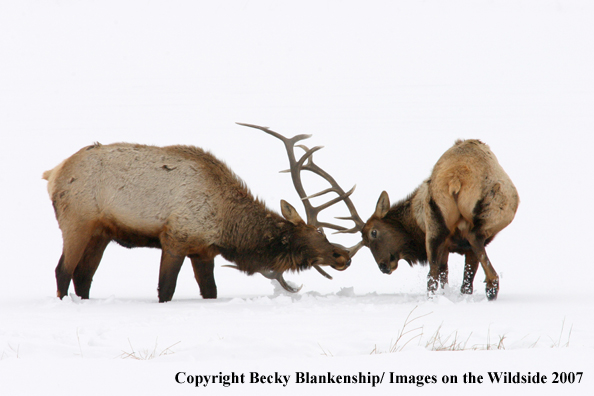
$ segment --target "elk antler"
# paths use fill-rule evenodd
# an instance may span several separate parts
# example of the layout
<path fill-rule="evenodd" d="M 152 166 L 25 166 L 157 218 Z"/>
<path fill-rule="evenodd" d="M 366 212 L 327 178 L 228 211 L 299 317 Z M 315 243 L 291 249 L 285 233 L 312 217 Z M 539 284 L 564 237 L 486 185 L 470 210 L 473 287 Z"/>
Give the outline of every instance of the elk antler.
<path fill-rule="evenodd" d="M 282 287 L 289 292 L 296 293 L 300 291 L 303 285 L 297 288 L 290 286 L 283 277 L 283 272 L 278 272 L 271 270 L 260 270 L 258 272 L 268 279 L 277 280 Z M 235 265 L 223 265 L 223 267 L 233 268 L 239 270 L 239 267 Z"/>
<path fill-rule="evenodd" d="M 313 162 L 313 153 L 321 149 L 323 146 L 317 146 L 310 149 L 302 145 L 296 146 L 306 151 L 298 161 L 294 153 L 295 144 L 300 141 L 311 137 L 311 135 L 303 134 L 288 138 L 268 128 L 251 124 L 237 123 L 239 125 L 259 129 L 281 140 L 285 145 L 290 165 L 290 169 L 281 172 L 291 174 L 294 186 L 304 205 L 307 217 L 307 224 L 320 228 L 321 227 L 333 229 L 340 233 L 355 233 L 361 231 L 365 223 L 358 214 L 349 196 L 355 191 L 355 185 L 350 191 L 346 192 L 339 186 L 335 179 Z M 330 223 L 319 221 L 317 217 L 321 211 L 341 201 L 347 205 L 351 215 L 348 217 L 339 217 L 336 219 L 345 220 L 352 220 L 355 224 L 352 228 L 348 229 L 344 227 Z M 304 189 L 301 179 L 301 170 L 308 170 L 320 176 L 330 183 L 330 187 L 313 195 L 307 195 Z M 336 193 L 338 196 L 330 201 L 316 207 L 311 204 L 310 199 L 327 194 L 332 192 Z M 351 248 L 346 248 L 338 244 L 332 244 L 348 251 L 352 258 L 363 245 L 361 241 Z M 318 266 L 314 264 L 314 268 L 324 276 L 330 279 L 333 278 Z"/>

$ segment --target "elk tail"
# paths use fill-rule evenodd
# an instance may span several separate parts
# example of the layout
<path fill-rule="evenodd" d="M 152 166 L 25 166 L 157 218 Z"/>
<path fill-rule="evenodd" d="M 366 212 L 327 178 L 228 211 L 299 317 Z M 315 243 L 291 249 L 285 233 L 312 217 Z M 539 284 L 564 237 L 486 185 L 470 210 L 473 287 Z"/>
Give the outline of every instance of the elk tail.
<path fill-rule="evenodd" d="M 50 180 L 48 179 L 50 178 L 52 173 L 53 173 L 53 168 L 52 170 L 48 170 L 43 173 L 42 178 L 42 179 L 46 180 Z"/>
<path fill-rule="evenodd" d="M 457 200 L 458 196 L 462 189 L 463 183 L 468 181 L 472 173 L 472 171 L 465 165 L 459 167 L 453 171 L 449 178 L 448 189 L 449 195 L 453 197 Z"/>
<path fill-rule="evenodd" d="M 449 185 L 449 192 L 450 196 L 457 197 L 461 189 L 462 185 L 462 184 L 459 177 L 454 177 L 450 180 Z"/>
<path fill-rule="evenodd" d="M 56 177 L 55 176 L 63 166 L 66 161 L 67 160 L 62 161 L 62 162 L 52 169 L 45 171 L 42 175 L 42 179 L 49 181 L 52 177 L 52 176 Z"/>

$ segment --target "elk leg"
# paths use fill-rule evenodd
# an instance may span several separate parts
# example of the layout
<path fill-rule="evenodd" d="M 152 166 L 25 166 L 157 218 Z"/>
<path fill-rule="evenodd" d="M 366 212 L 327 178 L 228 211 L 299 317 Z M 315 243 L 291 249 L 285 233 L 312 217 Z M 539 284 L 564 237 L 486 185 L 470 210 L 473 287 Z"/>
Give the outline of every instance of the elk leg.
<path fill-rule="evenodd" d="M 438 279 L 439 275 L 438 266 L 433 264 L 430 264 L 430 270 L 428 275 L 427 286 L 427 291 L 429 295 L 433 295 L 437 289 L 439 283 Z"/>
<path fill-rule="evenodd" d="M 64 267 L 64 253 L 62 253 L 55 271 L 56 280 L 57 284 L 57 296 L 61 299 L 68 294 L 68 290 L 71 279 L 71 274 L 70 276 Z"/>
<path fill-rule="evenodd" d="M 83 299 L 88 299 L 92 280 L 101 260 L 105 249 L 111 240 L 103 237 L 96 236 L 89 242 L 81 259 L 74 271 L 72 280 L 76 294 Z"/>
<path fill-rule="evenodd" d="M 200 293 L 204 299 L 211 299 L 217 298 L 217 289 L 214 274 L 214 258 L 205 258 L 199 255 L 190 255 L 190 256 L 195 277 L 200 289 Z"/>
<path fill-rule="evenodd" d="M 461 294 L 473 294 L 473 282 L 478 268 L 479 262 L 476 255 L 472 251 L 468 251 L 465 255 L 465 262 L 463 284 L 461 290 Z"/>
<path fill-rule="evenodd" d="M 63 232 L 64 236 L 64 243 L 63 252 L 55 271 L 57 286 L 57 296 L 61 299 L 68 294 L 69 286 L 73 276 L 73 274 L 84 253 L 86 247 L 90 238 L 89 231 L 84 232 L 77 228 L 77 232 Z M 76 235 L 76 238 L 68 237 L 71 235 Z"/>
<path fill-rule="evenodd" d="M 185 256 L 181 255 L 177 255 L 170 251 L 163 248 L 161 259 L 159 275 L 159 279 L 158 292 L 159 302 L 166 302 L 171 301 L 176 287 L 177 278 L 184 260 Z"/>
<path fill-rule="evenodd" d="M 448 283 L 448 257 L 449 253 L 446 251 L 440 261 L 439 270 L 439 282 L 442 289 L 446 288 L 445 287 Z"/>
<path fill-rule="evenodd" d="M 431 219 L 430 226 L 427 231 L 426 240 L 426 248 L 430 270 L 428 276 L 428 280 L 427 287 L 429 295 L 434 294 L 440 282 L 443 288 L 448 281 L 448 251 L 446 241 L 450 233 L 446 225 L 441 210 L 432 198 L 426 208 L 426 216 Z"/>
<path fill-rule="evenodd" d="M 436 241 L 430 244 L 429 262 L 430 268 L 428 276 L 427 290 L 429 294 L 434 294 L 440 283 L 443 289 L 448 282 L 448 252 L 443 242 L 438 244 Z"/>
<path fill-rule="evenodd" d="M 474 253 L 481 264 L 486 276 L 486 295 L 489 300 L 494 300 L 497 298 L 499 287 L 499 277 L 492 265 L 486 253 L 484 242 L 484 238 L 480 238 L 474 235 L 468 238 L 470 244 Z"/>

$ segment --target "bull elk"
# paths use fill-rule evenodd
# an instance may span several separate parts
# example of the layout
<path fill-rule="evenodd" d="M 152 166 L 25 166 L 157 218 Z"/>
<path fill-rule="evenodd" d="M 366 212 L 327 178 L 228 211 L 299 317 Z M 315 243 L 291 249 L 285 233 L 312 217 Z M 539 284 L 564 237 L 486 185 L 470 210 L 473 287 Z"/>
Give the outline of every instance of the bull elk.
<path fill-rule="evenodd" d="M 489 300 L 496 300 L 499 288 L 499 278 L 488 257 L 485 248 L 499 232 L 512 222 L 519 204 L 519 198 L 516 188 L 488 146 L 478 140 L 458 140 L 437 162 L 432 171 L 430 178 L 426 180 L 408 197 L 391 206 L 388 195 L 384 190 L 380 196 L 375 211 L 362 230 L 363 243 L 369 247 L 382 273 L 390 274 L 397 268 L 400 258 L 412 265 L 418 263 L 430 265 L 427 288 L 430 295 L 436 291 L 439 283 L 443 287 L 448 281 L 448 257 L 450 252 L 465 255 L 464 275 L 461 290 L 462 294 L 472 294 L 474 277 L 480 261 L 486 276 L 486 295 Z"/>
<path fill-rule="evenodd" d="M 215 257 L 219 254 L 236 265 L 232 267 L 251 275 L 257 272 L 277 281 L 288 291 L 295 292 L 299 290 L 288 285 L 282 276 L 285 271 L 300 271 L 313 267 L 329 278 L 320 266 L 328 266 L 340 271 L 348 268 L 356 248 L 349 250 L 339 245 L 330 243 L 320 229 L 331 225 L 318 222 L 316 216 L 319 211 L 341 200 L 351 201 L 344 192 L 334 201 L 322 207 L 313 207 L 305 195 L 301 196 L 308 215 L 308 223 L 304 222 L 292 205 L 281 200 L 281 216 L 265 207 L 264 203 L 254 198 L 242 180 L 223 163 L 208 152 L 194 146 L 175 146 L 161 147 L 123 143 L 104 145 L 97 143 L 82 149 L 42 175 L 48 182 L 48 191 L 63 238 L 63 251 L 55 271 L 58 298 L 66 296 L 72 280 L 77 295 L 88 300 L 92 280 L 108 243 L 114 241 L 127 248 L 149 247 L 162 249 L 158 285 L 159 302 L 171 301 L 174 293 L 178 275 L 185 258 L 189 256 L 202 298 L 216 298 L 217 290 L 213 271 Z M 300 135 L 292 139 L 284 139 L 291 162 L 291 171 L 296 186 L 300 184 L 300 172 L 312 166 L 303 162 L 313 154 L 295 162 L 293 150 L 294 143 L 309 136 Z M 269 132 L 267 128 L 252 126 Z"/>

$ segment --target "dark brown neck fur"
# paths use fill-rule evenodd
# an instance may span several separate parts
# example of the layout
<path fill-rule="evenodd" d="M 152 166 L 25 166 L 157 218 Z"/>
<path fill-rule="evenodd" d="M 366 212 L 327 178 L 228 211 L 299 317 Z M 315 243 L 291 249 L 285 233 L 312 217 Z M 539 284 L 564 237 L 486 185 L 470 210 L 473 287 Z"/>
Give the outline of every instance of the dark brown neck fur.
<path fill-rule="evenodd" d="M 247 189 L 244 196 L 235 197 L 235 202 L 229 206 L 232 212 L 228 217 L 227 224 L 223 225 L 223 233 L 218 248 L 224 258 L 235 263 L 240 270 L 252 274 L 261 270 L 272 270 L 282 272 L 288 270 L 296 271 L 308 268 L 309 264 L 305 262 L 293 234 L 296 226 L 286 220 L 276 213 L 266 208 L 263 203 L 253 198 Z"/>
<path fill-rule="evenodd" d="M 412 201 L 417 191 L 416 190 L 411 195 L 391 206 L 383 221 L 392 227 L 401 237 L 405 239 L 404 248 L 402 252 L 406 261 L 411 265 L 416 263 L 427 264 L 427 254 L 425 246 L 425 234 L 419 226 L 414 216 L 412 205 Z"/>

